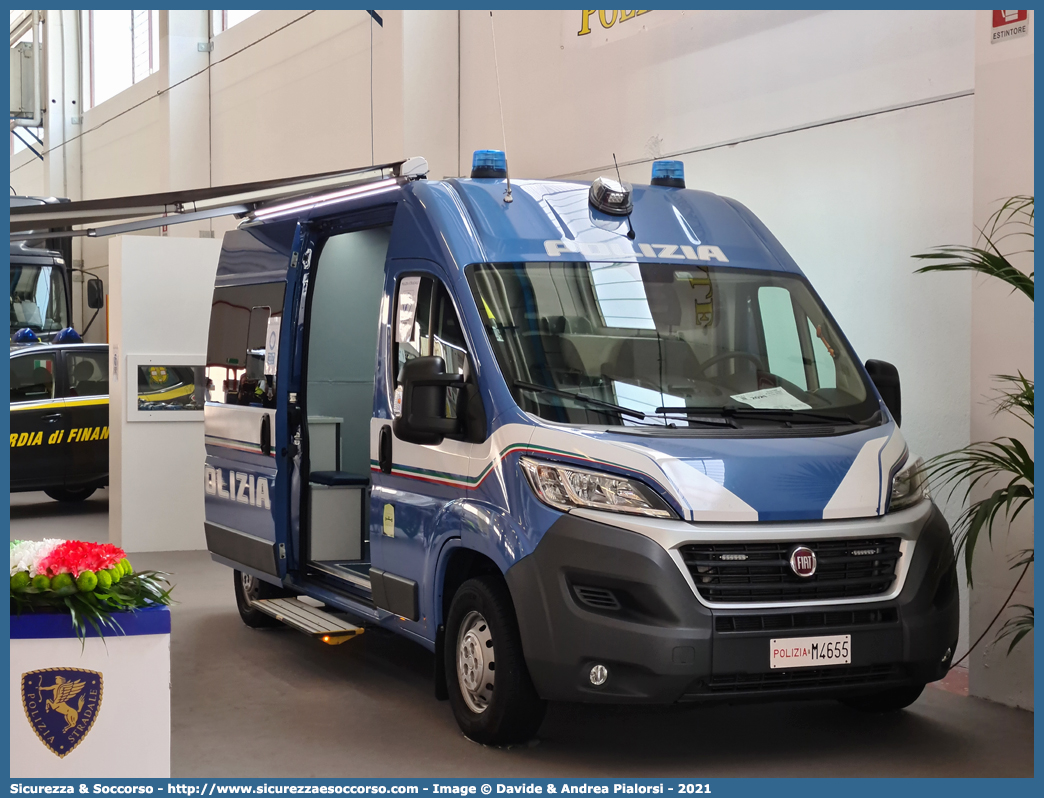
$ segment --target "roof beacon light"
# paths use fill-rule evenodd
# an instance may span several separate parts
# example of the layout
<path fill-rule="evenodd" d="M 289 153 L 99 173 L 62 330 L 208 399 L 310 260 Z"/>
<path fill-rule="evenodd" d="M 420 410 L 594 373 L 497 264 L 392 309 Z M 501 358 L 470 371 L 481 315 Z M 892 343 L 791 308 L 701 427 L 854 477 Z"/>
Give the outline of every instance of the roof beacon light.
<path fill-rule="evenodd" d="M 499 150 L 476 150 L 473 154 L 473 160 L 471 178 L 507 178 L 507 167 L 506 154 Z"/>
<path fill-rule="evenodd" d="M 605 213 L 617 216 L 625 216 L 630 214 L 633 207 L 631 197 L 631 185 L 627 183 L 622 183 L 607 177 L 599 177 L 590 185 L 589 200 L 592 206 Z"/>
<path fill-rule="evenodd" d="M 53 343 L 83 343 L 82 337 L 79 334 L 74 328 L 70 326 L 63 329 L 56 334 L 53 339 Z"/>
<path fill-rule="evenodd" d="M 25 327 L 18 330 L 13 337 L 14 343 L 21 344 L 37 343 L 40 340 L 36 333 L 29 327 Z"/>
<path fill-rule="evenodd" d="M 653 162 L 651 185 L 679 188 L 685 188 L 684 171 L 684 165 L 682 161 L 676 160 L 658 160 Z"/>

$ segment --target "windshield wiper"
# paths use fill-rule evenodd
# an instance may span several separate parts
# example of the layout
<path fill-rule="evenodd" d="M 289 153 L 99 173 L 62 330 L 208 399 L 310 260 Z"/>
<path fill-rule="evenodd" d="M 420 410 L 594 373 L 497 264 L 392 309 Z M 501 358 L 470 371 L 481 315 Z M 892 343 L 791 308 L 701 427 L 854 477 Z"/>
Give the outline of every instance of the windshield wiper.
<path fill-rule="evenodd" d="M 643 412 L 631 409 L 609 402 L 604 401 L 581 393 L 561 390 L 552 387 L 515 379 L 513 384 L 515 387 L 540 393 L 546 393 L 573 399 L 580 402 L 609 409 L 621 414 L 644 420 L 647 416 Z"/>
<path fill-rule="evenodd" d="M 686 415 L 688 424 L 698 423 L 714 427 L 727 427 L 736 428 L 736 424 L 729 417 L 723 416 L 718 418 L 712 417 L 699 417 L 707 412 L 708 408 L 680 406 L 676 407 L 658 407 L 655 412 L 658 415 L 677 415 L 682 414 Z M 710 413 L 716 413 L 719 408 L 709 408 Z"/>
<path fill-rule="evenodd" d="M 802 421 L 807 420 L 809 424 L 816 421 L 845 422 L 852 424 L 860 424 L 872 420 L 873 416 L 862 422 L 858 421 L 848 414 L 828 414 L 781 408 L 776 409 L 747 407 L 732 405 L 726 405 L 720 408 L 722 414 L 736 417 L 786 421 Z"/>

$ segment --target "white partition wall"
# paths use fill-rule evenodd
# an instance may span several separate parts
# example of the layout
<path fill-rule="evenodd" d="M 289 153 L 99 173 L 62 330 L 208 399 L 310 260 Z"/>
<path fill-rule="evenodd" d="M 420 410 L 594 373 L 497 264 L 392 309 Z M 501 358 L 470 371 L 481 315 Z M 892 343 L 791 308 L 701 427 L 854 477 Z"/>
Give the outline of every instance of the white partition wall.
<path fill-rule="evenodd" d="M 172 238 L 157 236 L 122 236 L 109 241 L 110 365 L 110 490 L 109 541 L 132 552 L 205 549 L 202 474 L 204 454 L 202 413 L 190 420 L 129 420 L 129 398 L 136 392 L 128 388 L 127 379 L 136 380 L 136 374 L 128 373 L 128 365 L 149 358 L 171 357 L 170 365 L 178 365 L 190 357 L 195 364 L 205 360 L 213 284 L 221 242 L 213 239 Z"/>
<path fill-rule="evenodd" d="M 1002 12 L 978 11 L 975 44 L 976 85 L 974 127 L 974 224 L 981 229 L 1007 196 L 1034 194 L 1034 11 L 1028 10 L 1028 29 L 1023 36 L 1008 38 L 1000 34 L 1017 26 L 996 23 L 993 16 Z M 1021 440 L 1034 455 L 1033 431 L 1009 414 L 995 412 L 996 374 L 1021 374 L 1034 378 L 1034 303 L 997 280 L 976 279 L 971 286 L 971 421 L 972 441 L 1011 436 Z M 996 524 L 992 544 L 978 543 L 969 621 L 974 635 L 987 627 L 1013 589 L 1022 569 L 1010 569 L 1015 554 L 1034 545 L 1034 512 L 1032 504 L 1009 528 L 1002 520 Z M 971 694 L 1029 709 L 1034 707 L 1034 643 L 1032 634 L 1008 655 L 1009 639 L 995 642 L 992 631 L 969 659 Z M 1034 571 L 1031 566 L 1012 598 L 1013 605 L 1034 605 Z M 1024 252 L 1011 258 L 1017 269 L 1033 272 L 1033 254 Z M 997 483 L 977 486 L 972 499 L 980 500 L 997 488 Z M 1021 612 L 1016 607 L 1005 612 L 994 627 Z M 1011 238 L 1009 249 L 1024 249 L 1025 243 Z"/>

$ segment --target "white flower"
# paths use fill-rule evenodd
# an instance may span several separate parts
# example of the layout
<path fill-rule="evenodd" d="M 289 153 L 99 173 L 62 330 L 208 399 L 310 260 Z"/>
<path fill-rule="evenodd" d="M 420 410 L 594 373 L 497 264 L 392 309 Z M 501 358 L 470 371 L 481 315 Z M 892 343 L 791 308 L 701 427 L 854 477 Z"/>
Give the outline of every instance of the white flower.
<path fill-rule="evenodd" d="M 38 574 L 37 569 L 38 564 L 44 559 L 60 544 L 65 541 L 58 539 L 46 539 L 42 541 L 20 541 L 10 547 L 10 576 L 23 571 L 28 571 L 31 579 Z"/>

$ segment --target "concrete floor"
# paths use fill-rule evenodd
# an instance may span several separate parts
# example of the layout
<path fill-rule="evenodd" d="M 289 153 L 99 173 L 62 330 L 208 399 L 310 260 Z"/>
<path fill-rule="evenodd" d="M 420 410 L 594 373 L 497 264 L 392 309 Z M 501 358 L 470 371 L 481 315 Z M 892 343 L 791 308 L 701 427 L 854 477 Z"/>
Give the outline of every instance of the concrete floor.
<path fill-rule="evenodd" d="M 131 555 L 136 567 L 172 571 L 178 605 L 173 608 L 172 659 L 172 767 L 174 776 L 392 776 L 519 777 L 584 776 L 813 777 L 836 776 L 1032 777 L 1033 773 L 1033 714 L 931 686 L 907 712 L 885 717 L 861 715 L 832 702 L 704 707 L 631 709 L 553 704 L 535 742 L 500 750 L 474 744 L 459 734 L 448 704 L 434 700 L 432 686 L 433 657 L 426 650 L 393 635 L 374 630 L 338 647 L 325 646 L 289 629 L 251 630 L 242 624 L 235 609 L 231 570 L 212 562 L 204 551 Z M 107 496 L 102 492 L 80 507 L 64 507 L 40 494 L 12 494 L 11 539 L 53 537 L 106 540 Z"/>

